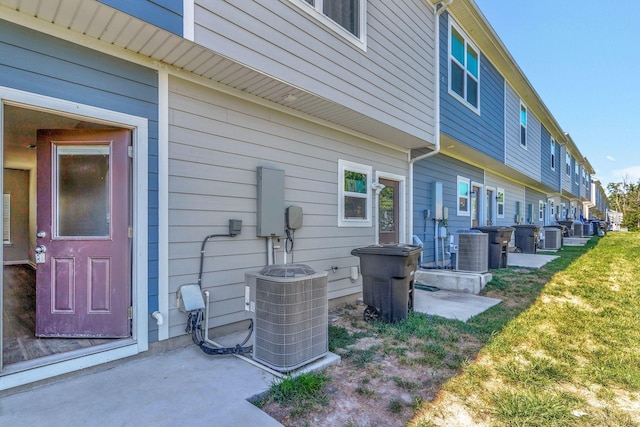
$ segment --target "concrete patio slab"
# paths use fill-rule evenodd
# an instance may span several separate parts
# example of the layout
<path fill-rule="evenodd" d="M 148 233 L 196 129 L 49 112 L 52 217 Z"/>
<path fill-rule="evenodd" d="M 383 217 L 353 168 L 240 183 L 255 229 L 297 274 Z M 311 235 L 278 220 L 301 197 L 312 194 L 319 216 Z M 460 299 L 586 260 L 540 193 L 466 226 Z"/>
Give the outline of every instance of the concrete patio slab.
<path fill-rule="evenodd" d="M 530 268 L 539 268 L 543 266 L 547 263 L 559 257 L 554 255 L 535 254 L 513 253 L 509 253 L 507 261 L 507 266 L 514 266 Z"/>
<path fill-rule="evenodd" d="M 196 345 L 120 362 L 46 384 L 13 394 L 5 394 L 0 400 L 0 426 L 45 426 L 49 427 L 90 426 L 216 426 L 228 427 L 247 426 L 277 427 L 282 425 L 252 404 L 247 399 L 266 392 L 276 376 L 235 356 L 210 356 L 203 353 Z M 329 355 L 300 370 L 318 369 L 339 362 L 339 357 L 330 352 Z"/>
<path fill-rule="evenodd" d="M 501 302 L 500 299 L 486 297 L 465 293 L 443 290 L 432 292 L 416 289 L 414 291 L 414 311 L 431 315 L 435 315 L 451 319 L 465 321 L 478 314 Z"/>

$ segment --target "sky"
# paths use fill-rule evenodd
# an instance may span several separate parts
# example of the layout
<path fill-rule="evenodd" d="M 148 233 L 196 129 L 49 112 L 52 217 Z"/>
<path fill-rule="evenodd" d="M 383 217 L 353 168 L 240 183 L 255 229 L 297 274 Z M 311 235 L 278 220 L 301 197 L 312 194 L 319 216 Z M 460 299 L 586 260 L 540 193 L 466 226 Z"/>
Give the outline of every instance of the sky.
<path fill-rule="evenodd" d="M 623 182 L 638 183 L 640 177 L 640 0 L 619 0 L 615 2 L 588 0 L 474 0 L 562 129 L 569 133 L 581 153 L 588 158 L 605 190 L 609 182 Z"/>

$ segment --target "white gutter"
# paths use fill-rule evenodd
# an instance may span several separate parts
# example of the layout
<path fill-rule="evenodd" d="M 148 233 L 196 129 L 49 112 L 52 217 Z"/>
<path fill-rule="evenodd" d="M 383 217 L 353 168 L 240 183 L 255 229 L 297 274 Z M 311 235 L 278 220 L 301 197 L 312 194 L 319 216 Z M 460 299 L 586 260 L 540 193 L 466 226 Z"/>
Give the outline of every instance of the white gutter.
<path fill-rule="evenodd" d="M 435 21 L 435 113 L 434 115 L 435 119 L 434 134 L 435 132 L 434 150 L 409 160 L 409 176 L 410 180 L 409 191 L 409 226 L 410 234 L 407 239 L 408 243 L 413 241 L 412 236 L 414 224 L 413 194 L 414 178 L 414 165 L 416 162 L 435 155 L 440 152 L 440 128 L 441 124 L 440 117 L 440 28 L 439 17 L 454 0 L 448 0 L 445 2 L 439 2 L 434 5 Z M 438 9 L 438 5 L 442 6 Z"/>

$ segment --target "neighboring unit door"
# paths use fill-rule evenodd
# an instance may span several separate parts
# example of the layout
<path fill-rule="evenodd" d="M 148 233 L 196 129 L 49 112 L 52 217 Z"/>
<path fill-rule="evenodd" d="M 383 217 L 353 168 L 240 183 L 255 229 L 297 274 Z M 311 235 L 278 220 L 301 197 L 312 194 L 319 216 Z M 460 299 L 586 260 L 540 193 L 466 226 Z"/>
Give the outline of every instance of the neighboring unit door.
<path fill-rule="evenodd" d="M 494 193 L 493 189 L 487 188 L 486 193 L 485 207 L 486 209 L 485 215 L 486 221 L 486 226 L 493 226 L 494 210 L 494 206 L 495 200 Z"/>
<path fill-rule="evenodd" d="M 131 304 L 130 240 L 129 236 L 130 212 L 130 164 L 128 150 L 131 138 L 130 131 L 121 129 L 95 130 L 38 130 L 37 162 L 36 317 L 36 335 L 42 337 L 97 337 L 114 338 L 130 336 L 129 308 Z"/>
<path fill-rule="evenodd" d="M 378 211 L 379 233 L 379 243 L 383 244 L 388 243 L 399 243 L 399 193 L 400 183 L 396 181 L 380 178 L 379 183 L 385 186 L 379 193 L 379 206 Z"/>

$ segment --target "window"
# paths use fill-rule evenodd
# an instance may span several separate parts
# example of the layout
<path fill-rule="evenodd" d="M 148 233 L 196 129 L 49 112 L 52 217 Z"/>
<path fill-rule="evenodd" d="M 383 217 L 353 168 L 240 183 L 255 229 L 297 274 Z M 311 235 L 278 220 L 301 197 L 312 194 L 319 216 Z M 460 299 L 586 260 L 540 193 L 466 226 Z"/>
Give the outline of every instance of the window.
<path fill-rule="evenodd" d="M 555 170 L 555 160 L 556 144 L 555 140 L 552 138 L 551 137 L 550 150 L 550 165 L 552 170 Z"/>
<path fill-rule="evenodd" d="M 504 206 L 505 202 L 505 193 L 504 189 L 500 188 L 497 188 L 497 217 L 500 218 L 504 218 L 505 216 Z"/>
<path fill-rule="evenodd" d="M 470 180 L 466 178 L 458 176 L 457 179 L 458 196 L 457 213 L 460 216 L 470 216 Z"/>
<path fill-rule="evenodd" d="M 571 158 L 569 154 L 567 153 L 566 152 L 565 159 L 565 171 L 566 175 L 570 176 L 571 174 Z"/>
<path fill-rule="evenodd" d="M 349 226 L 360 227 L 367 227 L 372 226 L 371 188 L 372 186 L 372 167 L 342 160 L 338 162 L 339 170 L 338 188 L 339 200 L 338 205 L 339 213 L 338 226 L 343 227 Z"/>
<path fill-rule="evenodd" d="M 10 221 L 11 215 L 10 208 L 10 204 L 11 194 L 3 194 L 3 244 L 11 244 L 10 235 Z"/>
<path fill-rule="evenodd" d="M 561 209 L 560 216 L 562 220 L 566 220 L 567 216 L 566 205 L 565 203 L 561 203 Z"/>
<path fill-rule="evenodd" d="M 538 221 L 544 221 L 544 218 L 545 204 L 543 201 L 539 201 L 539 210 Z"/>
<path fill-rule="evenodd" d="M 527 111 L 526 107 L 522 104 L 520 106 L 520 142 L 523 147 L 527 147 Z"/>
<path fill-rule="evenodd" d="M 552 219 L 558 219 L 556 215 L 555 208 L 555 202 L 552 200 L 549 201 L 550 209 L 550 216 Z"/>
<path fill-rule="evenodd" d="M 365 36 L 365 22 L 366 0 L 291 0 L 318 18 L 330 27 L 341 33 L 349 37 L 355 37 L 357 41 L 364 44 Z"/>
<path fill-rule="evenodd" d="M 450 59 L 449 92 L 475 110 L 479 110 L 479 51 L 467 38 L 457 26 L 451 22 L 449 27 L 450 31 L 450 50 L 449 55 Z"/>
<path fill-rule="evenodd" d="M 575 168 L 574 166 L 575 176 L 575 183 L 578 184 L 579 184 L 580 176 L 580 166 L 576 161 L 575 163 Z"/>

